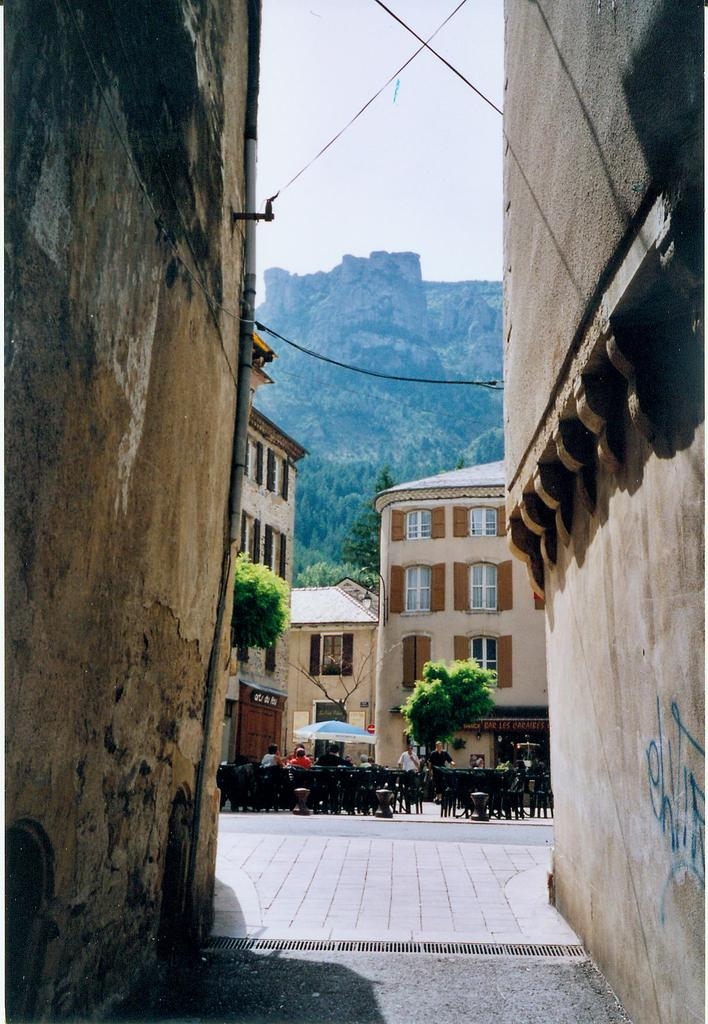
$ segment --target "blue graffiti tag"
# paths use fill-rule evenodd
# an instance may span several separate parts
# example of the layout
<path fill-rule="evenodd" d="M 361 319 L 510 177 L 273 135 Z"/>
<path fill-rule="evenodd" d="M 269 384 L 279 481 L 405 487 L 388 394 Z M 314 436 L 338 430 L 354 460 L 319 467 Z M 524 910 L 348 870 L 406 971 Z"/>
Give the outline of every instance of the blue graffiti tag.
<path fill-rule="evenodd" d="M 704 840 L 705 818 L 705 792 L 701 786 L 705 756 L 704 749 L 682 721 L 680 709 L 676 701 L 671 704 L 672 727 L 670 736 L 666 734 L 658 696 L 656 706 L 658 737 L 651 740 L 646 750 L 650 802 L 654 816 L 670 843 L 672 863 L 662 899 L 661 917 L 663 921 L 663 905 L 671 882 L 690 873 L 705 889 L 705 861 Z"/>

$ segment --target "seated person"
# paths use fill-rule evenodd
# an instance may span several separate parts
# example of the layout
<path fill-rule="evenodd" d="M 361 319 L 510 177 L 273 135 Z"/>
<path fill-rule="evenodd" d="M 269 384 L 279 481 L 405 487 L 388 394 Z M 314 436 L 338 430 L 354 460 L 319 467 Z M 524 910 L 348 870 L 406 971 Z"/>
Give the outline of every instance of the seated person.
<path fill-rule="evenodd" d="M 342 759 L 339 755 L 339 748 L 337 744 L 329 744 L 327 753 L 319 757 L 316 761 L 316 765 L 328 767 L 338 766 L 343 763 Z"/>
<path fill-rule="evenodd" d="M 261 763 L 261 767 L 265 767 L 282 766 L 284 763 L 283 759 L 280 755 L 278 746 L 274 744 L 268 745 L 268 751 L 263 757 Z"/>
<path fill-rule="evenodd" d="M 295 749 L 294 755 L 288 762 L 289 765 L 308 769 L 312 766 L 312 760 L 306 755 L 305 748 L 300 746 Z"/>
<path fill-rule="evenodd" d="M 361 753 L 360 756 L 360 762 L 359 767 L 365 769 L 372 769 L 373 765 L 369 755 Z"/>

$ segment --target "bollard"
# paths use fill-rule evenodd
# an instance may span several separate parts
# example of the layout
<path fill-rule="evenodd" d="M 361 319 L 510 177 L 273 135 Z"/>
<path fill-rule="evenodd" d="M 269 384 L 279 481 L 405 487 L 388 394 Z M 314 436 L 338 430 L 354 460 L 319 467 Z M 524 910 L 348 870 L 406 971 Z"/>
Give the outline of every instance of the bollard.
<path fill-rule="evenodd" d="M 306 802 L 311 790 L 304 788 L 298 788 L 294 790 L 294 794 L 297 800 L 297 804 L 293 809 L 292 813 L 300 815 L 308 815 L 312 813 L 310 809 L 307 806 Z"/>
<path fill-rule="evenodd" d="M 488 794 L 483 792 L 475 792 L 471 794 L 474 805 L 474 809 L 471 815 L 471 820 L 480 821 L 488 821 L 489 817 L 486 806 L 489 798 Z"/>
<path fill-rule="evenodd" d="M 386 788 L 383 788 L 375 791 L 379 804 L 379 808 L 375 813 L 375 817 L 388 818 L 393 818 L 393 812 L 390 805 L 393 797 L 393 791 Z"/>

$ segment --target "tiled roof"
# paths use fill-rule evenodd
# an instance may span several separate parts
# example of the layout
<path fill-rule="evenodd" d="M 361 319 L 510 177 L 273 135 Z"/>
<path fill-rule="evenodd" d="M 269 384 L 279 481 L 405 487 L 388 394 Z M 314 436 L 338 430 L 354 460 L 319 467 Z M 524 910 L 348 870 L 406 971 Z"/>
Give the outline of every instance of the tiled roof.
<path fill-rule="evenodd" d="M 375 611 L 366 609 L 362 603 L 337 586 L 327 587 L 293 588 L 291 592 L 291 625 L 299 625 L 312 623 L 323 624 L 352 623 L 363 623 L 372 624 L 378 622 Z"/>
<path fill-rule="evenodd" d="M 503 486 L 505 482 L 504 461 L 498 461 L 459 469 L 409 482 L 402 483 L 388 489 L 386 493 L 404 490 L 414 490 L 427 489 L 433 487 L 462 487 Z"/>

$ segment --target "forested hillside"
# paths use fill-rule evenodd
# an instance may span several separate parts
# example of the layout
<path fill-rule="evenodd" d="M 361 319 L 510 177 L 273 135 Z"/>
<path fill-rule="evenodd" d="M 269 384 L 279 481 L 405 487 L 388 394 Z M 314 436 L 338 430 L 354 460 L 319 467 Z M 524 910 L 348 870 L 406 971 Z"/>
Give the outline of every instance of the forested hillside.
<path fill-rule="evenodd" d="M 388 464 L 395 479 L 400 481 L 502 457 L 502 392 L 469 385 L 422 384 L 367 376 L 317 360 L 266 334 L 278 357 L 267 369 L 277 384 L 259 388 L 255 405 L 307 448 L 310 454 L 299 463 L 296 521 L 296 571 L 319 560 L 340 561 L 342 543 L 382 465 Z M 368 259 L 348 256 L 332 272 L 298 276 L 279 269 L 266 270 L 266 300 L 257 310 L 257 320 L 294 342 L 330 358 L 370 370 L 399 376 L 463 380 L 501 378 L 501 282 L 423 282 L 418 255 L 411 253 L 373 253 Z"/>

